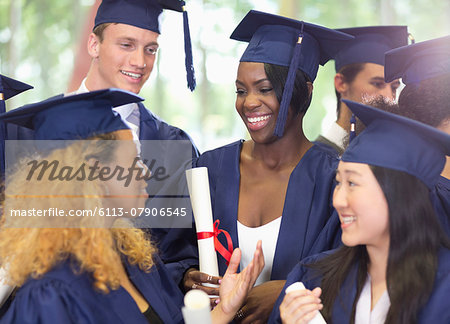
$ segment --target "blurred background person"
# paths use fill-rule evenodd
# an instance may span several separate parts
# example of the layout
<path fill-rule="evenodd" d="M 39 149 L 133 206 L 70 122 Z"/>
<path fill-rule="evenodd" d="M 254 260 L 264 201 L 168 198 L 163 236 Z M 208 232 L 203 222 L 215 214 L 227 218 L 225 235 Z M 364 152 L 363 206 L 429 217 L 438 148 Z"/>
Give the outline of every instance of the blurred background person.
<path fill-rule="evenodd" d="M 385 77 L 387 81 L 400 77 L 405 85 L 400 94 L 398 103 L 399 107 L 398 113 L 437 128 L 450 135 L 450 35 L 399 48 L 386 53 Z M 448 155 L 446 164 L 436 185 L 431 192 L 431 197 L 439 219 L 446 233 L 450 238 L 450 157 Z"/>
<path fill-rule="evenodd" d="M 372 26 L 340 29 L 337 30 L 355 36 L 355 39 L 345 45 L 334 57 L 336 74 L 333 78 L 337 101 L 337 119 L 326 132 L 315 140 L 333 149 L 341 156 L 345 148 L 344 139 L 350 132 L 352 113 L 341 99 L 363 102 L 373 97 L 382 96 L 391 100 L 396 99 L 396 92 L 401 82 L 397 79 L 385 83 L 384 76 L 384 53 L 391 49 L 408 44 L 408 32 L 406 26 Z"/>

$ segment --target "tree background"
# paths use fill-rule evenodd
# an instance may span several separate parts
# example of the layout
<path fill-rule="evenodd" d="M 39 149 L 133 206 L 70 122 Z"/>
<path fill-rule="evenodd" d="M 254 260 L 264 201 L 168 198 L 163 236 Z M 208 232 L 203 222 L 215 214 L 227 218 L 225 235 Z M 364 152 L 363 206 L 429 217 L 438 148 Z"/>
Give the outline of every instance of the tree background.
<path fill-rule="evenodd" d="M 234 109 L 235 91 L 234 83 L 239 58 L 245 48 L 245 44 L 230 40 L 229 36 L 248 10 L 253 9 L 279 14 L 332 28 L 378 25 L 408 25 L 409 31 L 418 42 L 450 34 L 450 1 L 446 0 L 229 0 L 186 0 L 189 16 L 197 83 L 197 89 L 192 93 L 187 89 L 185 79 L 182 17 L 179 13 L 166 11 L 163 15 L 159 54 L 151 77 L 141 92 L 147 107 L 166 121 L 187 131 L 202 151 L 248 136 L 245 127 Z M 0 73 L 33 85 L 35 88 L 8 101 L 7 108 L 11 109 L 27 103 L 38 101 L 78 86 L 70 83 L 77 74 L 84 75 L 81 56 L 86 56 L 86 36 L 92 28 L 91 22 L 93 13 L 101 0 L 0 0 Z M 330 62 L 320 69 L 314 85 L 313 101 L 304 121 L 305 133 L 312 140 L 334 120 L 336 103 L 333 86 L 334 64 Z"/>

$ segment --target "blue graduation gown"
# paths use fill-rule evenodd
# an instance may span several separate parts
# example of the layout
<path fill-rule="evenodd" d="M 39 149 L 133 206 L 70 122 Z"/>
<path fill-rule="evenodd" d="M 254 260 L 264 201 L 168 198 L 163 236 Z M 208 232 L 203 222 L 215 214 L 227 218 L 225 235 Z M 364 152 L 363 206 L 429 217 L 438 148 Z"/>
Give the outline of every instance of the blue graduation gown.
<path fill-rule="evenodd" d="M 290 175 L 282 216 L 281 224 L 275 252 L 271 276 L 271 280 L 284 280 L 295 264 L 307 256 L 332 248 L 340 244 L 340 224 L 337 214 L 332 206 L 331 202 L 337 159 L 314 144 L 306 153 Z M 237 221 L 240 175 L 239 162 L 243 141 L 238 141 L 222 147 L 202 154 L 196 163 L 197 167 L 204 166 L 208 167 L 212 207 L 214 219 L 220 219 L 220 228 L 229 232 L 232 239 L 234 248 L 239 247 L 237 228 Z M 226 270 L 226 261 L 218 254 L 219 274 L 223 275 Z M 219 239 L 226 246 L 226 240 L 220 234 Z"/>
<path fill-rule="evenodd" d="M 192 145 L 193 157 L 199 157 L 199 151 L 190 137 L 186 132 L 177 127 L 168 124 L 160 119 L 149 111 L 142 103 L 138 103 L 140 115 L 140 123 L 139 140 L 189 140 Z"/>
<path fill-rule="evenodd" d="M 0 319 L 0 323 L 90 323 L 94 324 L 103 323 L 137 323 L 147 324 L 147 321 L 130 295 L 121 287 L 106 294 L 94 290 L 92 285 L 93 281 L 91 275 L 85 272 L 81 274 L 74 274 L 69 262 L 64 262 L 46 274 L 40 279 L 30 279 L 19 289 L 11 305 L 5 315 Z M 149 273 L 142 272 L 137 266 L 133 266 L 125 262 L 126 269 L 131 280 L 155 311 L 164 323 L 183 323 L 181 309 L 183 302 L 183 297 L 160 260 L 156 260 L 155 264 Z"/>
<path fill-rule="evenodd" d="M 432 292 L 425 306 L 420 310 L 417 321 L 418 324 L 439 323 L 450 323 L 450 309 L 448 301 L 450 294 L 450 250 L 442 248 L 439 252 L 438 257 L 438 267 Z M 334 252 L 328 251 L 308 258 L 296 265 L 288 277 L 285 285 L 275 304 L 273 311 L 269 319 L 269 323 L 281 323 L 279 307 L 285 296 L 285 289 L 291 284 L 298 281 L 302 281 L 307 289 L 311 290 L 320 286 L 321 278 L 311 269 L 302 265 L 309 264 Z M 350 321 L 352 307 L 356 294 L 357 272 L 357 264 L 350 271 L 342 287 L 333 307 L 332 318 L 334 324 L 348 324 Z"/>
<path fill-rule="evenodd" d="M 319 146 L 323 149 L 327 151 L 331 154 L 337 157 L 341 156 L 343 152 L 343 150 L 335 144 L 332 142 L 323 137 L 324 136 L 319 135 L 319 137 L 314 141 L 313 142 L 314 144 Z"/>
<path fill-rule="evenodd" d="M 450 237 L 450 180 L 440 176 L 438 183 L 432 191 L 430 196 L 433 204 L 436 211 L 437 216 L 444 230 L 448 237 Z"/>
<path fill-rule="evenodd" d="M 180 283 L 186 270 L 191 267 L 198 267 L 198 257 L 195 234 L 195 227 L 191 220 L 191 228 L 154 228 L 150 229 L 152 239 L 157 245 L 161 258 L 169 270 L 175 282 Z M 199 157 L 199 151 L 188 134 L 179 128 L 170 125 L 163 121 L 147 110 L 142 103 L 138 103 L 140 114 L 140 132 L 139 136 L 140 140 L 189 140 L 192 144 L 192 158 Z M 186 185 L 184 171 L 179 175 L 180 181 L 179 188 L 182 193 L 187 192 L 187 183 Z M 167 161 L 168 164 L 174 161 Z M 149 205 L 153 204 L 150 200 Z"/>

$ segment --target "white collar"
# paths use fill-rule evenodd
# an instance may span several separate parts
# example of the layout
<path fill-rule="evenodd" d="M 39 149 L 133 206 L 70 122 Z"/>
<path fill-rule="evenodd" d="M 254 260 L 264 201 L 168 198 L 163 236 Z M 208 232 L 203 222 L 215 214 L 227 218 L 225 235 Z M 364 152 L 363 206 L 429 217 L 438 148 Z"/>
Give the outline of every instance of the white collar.
<path fill-rule="evenodd" d="M 347 131 L 335 122 L 329 127 L 329 128 L 323 137 L 324 137 L 338 146 L 343 149 L 345 149 L 344 146 L 344 140 L 347 136 L 348 135 Z"/>

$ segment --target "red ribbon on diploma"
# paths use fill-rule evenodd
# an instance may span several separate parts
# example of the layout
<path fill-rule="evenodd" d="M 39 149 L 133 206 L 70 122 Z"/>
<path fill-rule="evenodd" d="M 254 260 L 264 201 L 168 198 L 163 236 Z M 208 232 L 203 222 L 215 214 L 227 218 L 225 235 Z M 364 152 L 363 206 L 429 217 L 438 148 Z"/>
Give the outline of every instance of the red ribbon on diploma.
<path fill-rule="evenodd" d="M 231 237 L 229 233 L 227 231 L 219 229 L 220 220 L 216 220 L 213 225 L 214 231 L 215 232 L 198 232 L 197 235 L 197 239 L 200 240 L 209 238 L 214 237 L 214 243 L 215 249 L 220 255 L 226 259 L 226 263 L 228 267 L 229 263 L 229 261 L 230 261 L 233 250 L 233 246 Z M 222 233 L 226 236 L 227 242 L 227 248 L 224 247 L 217 238 L 220 233 Z"/>

